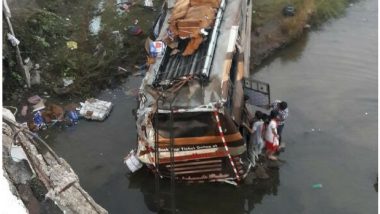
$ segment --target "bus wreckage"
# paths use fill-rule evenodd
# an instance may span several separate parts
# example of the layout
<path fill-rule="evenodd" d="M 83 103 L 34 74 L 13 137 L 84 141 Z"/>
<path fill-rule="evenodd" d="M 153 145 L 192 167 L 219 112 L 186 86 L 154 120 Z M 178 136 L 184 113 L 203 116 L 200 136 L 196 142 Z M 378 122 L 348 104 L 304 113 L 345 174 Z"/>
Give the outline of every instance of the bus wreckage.
<path fill-rule="evenodd" d="M 153 27 L 153 35 L 150 42 L 150 56 L 154 56 L 154 63 L 150 64 L 149 68 L 139 90 L 139 106 L 137 112 L 137 122 L 138 140 L 137 151 L 133 151 L 124 159 L 129 169 L 133 172 L 144 164 L 162 177 L 174 176 L 176 180 L 194 182 L 239 182 L 245 177 L 253 165 L 244 160 L 247 152 L 246 145 L 247 135 L 241 127 L 242 122 L 248 123 L 249 117 L 244 98 L 245 94 L 251 97 L 250 101 L 258 105 L 269 104 L 269 85 L 255 81 L 249 79 L 251 19 L 252 1 L 248 0 L 178 0 L 176 1 L 165 1 L 162 10 Z"/>

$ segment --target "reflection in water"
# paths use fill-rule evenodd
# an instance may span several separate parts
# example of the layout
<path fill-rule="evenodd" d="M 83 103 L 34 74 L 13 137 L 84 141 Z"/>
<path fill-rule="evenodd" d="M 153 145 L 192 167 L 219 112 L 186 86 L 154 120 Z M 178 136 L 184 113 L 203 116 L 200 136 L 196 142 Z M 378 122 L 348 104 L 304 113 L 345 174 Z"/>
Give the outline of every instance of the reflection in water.
<path fill-rule="evenodd" d="M 166 179 L 160 181 L 159 187 L 160 191 L 159 201 L 158 199 L 157 188 L 154 176 L 146 168 L 128 176 L 130 189 L 137 189 L 141 191 L 144 197 L 144 202 L 151 212 L 166 211 L 171 211 L 171 200 L 174 200 L 176 212 L 183 213 L 251 213 L 255 207 L 255 204 L 260 204 L 266 195 L 277 195 L 277 190 L 280 183 L 278 169 L 267 169 L 270 178 L 264 180 L 254 179 L 252 184 L 243 184 L 237 187 L 222 183 L 190 184 L 176 183 L 174 197 L 172 197 L 170 186 L 170 180 Z"/>

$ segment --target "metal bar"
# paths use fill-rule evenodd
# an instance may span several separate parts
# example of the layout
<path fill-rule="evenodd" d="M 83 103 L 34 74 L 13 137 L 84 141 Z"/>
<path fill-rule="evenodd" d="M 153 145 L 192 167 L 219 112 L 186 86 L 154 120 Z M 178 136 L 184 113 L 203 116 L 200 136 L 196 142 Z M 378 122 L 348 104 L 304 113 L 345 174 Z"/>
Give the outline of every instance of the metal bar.
<path fill-rule="evenodd" d="M 224 147 L 228 155 L 229 160 L 235 174 L 238 181 L 240 181 L 240 177 L 237 170 L 235 166 L 235 164 L 233 160 L 229 151 L 229 149 L 226 142 L 222 128 L 219 118 L 217 110 L 216 112 L 215 110 L 214 115 L 216 119 L 219 132 L 219 133 L 224 144 Z"/>
<path fill-rule="evenodd" d="M 172 101 L 170 103 L 170 112 L 171 110 L 170 117 L 170 157 L 170 165 L 172 169 L 175 167 L 174 162 L 174 144 L 173 127 L 173 123 L 174 125 L 173 118 L 173 112 L 172 103 L 174 102 L 175 98 L 175 96 Z M 172 213 L 175 213 L 175 174 L 174 170 L 171 170 L 171 205 Z"/>
<path fill-rule="evenodd" d="M 206 161 L 192 162 L 188 163 L 176 164 L 176 166 L 182 166 L 197 165 L 205 164 L 214 163 L 221 163 L 221 160 L 209 160 L 211 161 Z M 167 167 L 171 167 L 169 166 L 171 165 L 167 166 Z"/>
<path fill-rule="evenodd" d="M 186 171 L 176 172 L 177 175 L 190 174 L 200 173 L 205 172 L 215 172 L 219 171 L 218 172 L 222 170 L 221 168 L 213 168 L 215 169 L 210 169 L 198 170 L 194 170 Z"/>
<path fill-rule="evenodd" d="M 212 37 L 207 51 L 206 58 L 204 65 L 202 69 L 202 75 L 206 76 L 207 77 L 209 76 L 209 72 L 215 49 L 216 45 L 216 39 L 218 36 L 219 25 L 220 25 L 222 18 L 224 10 L 225 4 L 225 0 L 222 0 L 220 4 L 220 7 L 217 14 L 216 19 L 213 30 L 212 35 Z"/>
<path fill-rule="evenodd" d="M 221 167 L 221 164 L 212 164 L 210 165 L 206 165 L 192 166 L 180 167 L 174 168 L 175 173 L 176 172 L 179 171 L 195 169 L 203 169 L 212 168 Z"/>

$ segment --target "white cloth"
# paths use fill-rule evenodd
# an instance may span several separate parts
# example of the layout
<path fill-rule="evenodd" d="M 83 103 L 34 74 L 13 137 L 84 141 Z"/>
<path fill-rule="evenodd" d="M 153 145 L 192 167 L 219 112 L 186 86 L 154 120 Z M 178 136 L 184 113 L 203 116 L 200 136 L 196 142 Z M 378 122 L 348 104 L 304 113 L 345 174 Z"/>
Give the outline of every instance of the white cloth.
<path fill-rule="evenodd" d="M 8 40 L 11 42 L 12 46 L 16 46 L 20 44 L 20 42 L 16 37 L 9 33 L 7 33 Z"/>
<path fill-rule="evenodd" d="M 252 127 L 253 134 L 252 135 L 252 144 L 255 145 L 261 145 L 263 144 L 262 131 L 264 122 L 262 120 L 258 120 L 260 121 L 255 122 Z"/>
<path fill-rule="evenodd" d="M 279 144 L 277 136 L 277 124 L 275 120 L 271 120 L 266 129 L 265 134 L 265 140 L 274 144 L 277 145 Z"/>

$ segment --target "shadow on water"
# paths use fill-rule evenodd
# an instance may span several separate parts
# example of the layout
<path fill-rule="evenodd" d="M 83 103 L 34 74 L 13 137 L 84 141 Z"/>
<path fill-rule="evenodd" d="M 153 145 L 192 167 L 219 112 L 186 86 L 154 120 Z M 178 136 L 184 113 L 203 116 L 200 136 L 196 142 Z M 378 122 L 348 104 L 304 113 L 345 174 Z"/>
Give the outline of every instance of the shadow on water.
<path fill-rule="evenodd" d="M 243 184 L 237 187 L 223 183 L 191 184 L 177 183 L 175 186 L 175 191 L 171 193 L 170 180 L 166 179 L 160 181 L 159 187 L 160 191 L 159 197 L 156 190 L 157 186 L 154 176 L 146 168 L 128 176 L 130 189 L 137 189 L 142 192 L 146 206 L 153 212 L 171 211 L 171 205 L 173 198 L 175 205 L 175 211 L 179 213 L 251 213 L 255 207 L 256 204 L 260 204 L 266 195 L 272 195 L 276 196 L 280 182 L 278 169 L 271 169 L 267 171 L 271 178 L 263 180 L 254 179 L 252 184 Z"/>

